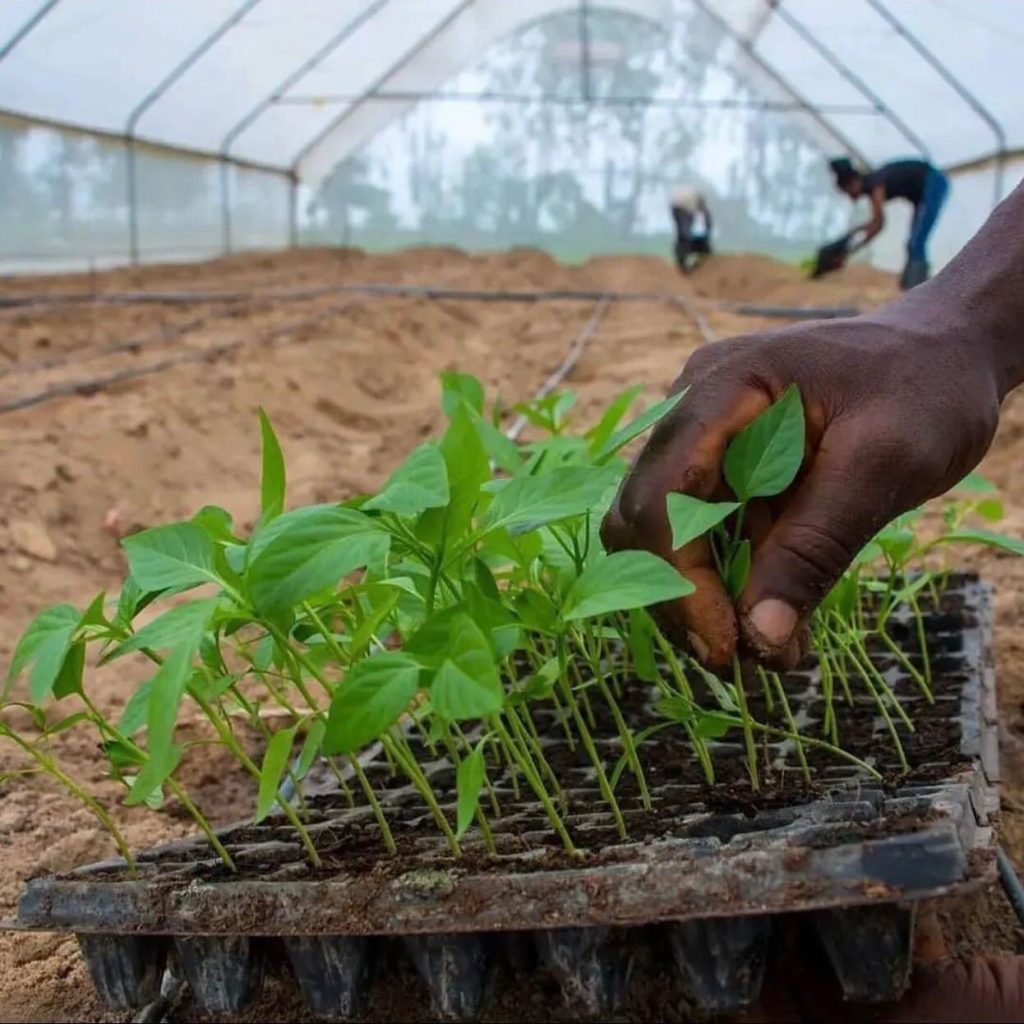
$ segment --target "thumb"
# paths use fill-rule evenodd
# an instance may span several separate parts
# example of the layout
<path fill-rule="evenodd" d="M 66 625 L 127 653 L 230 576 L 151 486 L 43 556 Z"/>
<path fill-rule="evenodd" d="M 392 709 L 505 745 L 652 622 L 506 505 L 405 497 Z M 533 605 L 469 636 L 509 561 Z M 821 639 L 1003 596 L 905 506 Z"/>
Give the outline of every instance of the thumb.
<path fill-rule="evenodd" d="M 824 438 L 805 477 L 782 506 L 782 511 L 754 553 L 749 579 L 737 605 L 744 639 L 757 655 L 789 668 L 799 659 L 799 628 L 809 614 L 826 595 L 866 543 L 900 510 L 894 506 L 896 491 L 887 485 L 888 471 L 871 453 L 872 445 L 844 445 L 842 436 Z"/>

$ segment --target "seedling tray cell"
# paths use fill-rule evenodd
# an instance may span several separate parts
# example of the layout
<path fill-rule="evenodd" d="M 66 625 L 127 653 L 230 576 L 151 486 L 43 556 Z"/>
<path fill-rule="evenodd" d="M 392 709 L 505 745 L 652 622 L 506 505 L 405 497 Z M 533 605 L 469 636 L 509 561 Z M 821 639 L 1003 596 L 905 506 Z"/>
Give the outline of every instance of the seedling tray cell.
<path fill-rule="evenodd" d="M 326 772 L 310 777 L 306 799 L 324 869 L 313 870 L 283 819 L 235 825 L 220 832 L 240 871 L 224 871 L 201 840 L 175 842 L 142 853 L 134 880 L 113 860 L 29 882 L 20 903 L 15 927 L 75 932 L 99 993 L 113 1006 L 142 1006 L 157 993 L 165 961 L 177 964 L 208 1011 L 239 1011 L 259 988 L 265 970 L 290 969 L 312 1011 L 337 1020 L 355 1017 L 400 958 L 426 981 L 435 1018 L 475 1020 L 499 985 L 514 986 L 541 970 L 558 981 L 565 1000 L 583 1014 L 607 1015 L 627 1001 L 636 964 L 672 963 L 689 1003 L 704 1013 L 730 1013 L 757 999 L 777 914 L 806 913 L 849 999 L 872 1002 L 897 997 L 908 983 L 915 902 L 987 882 L 995 878 L 992 815 L 997 809 L 998 772 L 989 590 L 974 577 L 955 574 L 925 618 L 934 674 L 935 703 L 916 702 L 912 681 L 880 653 L 877 663 L 896 692 L 913 706 L 917 732 L 905 740 L 912 771 L 900 774 L 871 706 L 855 703 L 841 729 L 861 729 L 853 750 L 883 772 L 882 783 L 834 760 L 809 754 L 816 783 L 805 788 L 786 743 L 766 747 L 768 790 L 756 801 L 743 785 L 741 744 L 724 740 L 713 745 L 721 786 L 709 792 L 695 772 L 688 747 L 660 736 L 650 741 L 649 781 L 654 811 L 644 812 L 624 772 L 620 797 L 630 836 L 619 840 L 586 761 L 567 748 L 554 713 L 537 717 L 549 761 L 568 783 L 566 823 L 585 856 L 573 861 L 562 852 L 537 805 L 496 770 L 491 777 L 504 813 L 492 822 L 499 854 L 489 858 L 470 840 L 462 860 L 451 856 L 414 791 L 389 781 L 387 762 L 369 757 L 365 771 L 379 783 L 400 854 L 386 857 L 368 807 L 347 805 Z M 786 690 L 802 731 L 813 730 L 821 714 L 817 670 L 811 666 L 786 677 Z M 427 764 L 434 788 L 454 808 L 453 771 L 440 761 Z M 625 706 L 634 723 L 652 722 L 649 697 L 639 683 Z M 911 630 L 896 623 L 890 632 L 912 652 Z M 602 740 L 609 764 L 621 753 L 616 741 Z"/>

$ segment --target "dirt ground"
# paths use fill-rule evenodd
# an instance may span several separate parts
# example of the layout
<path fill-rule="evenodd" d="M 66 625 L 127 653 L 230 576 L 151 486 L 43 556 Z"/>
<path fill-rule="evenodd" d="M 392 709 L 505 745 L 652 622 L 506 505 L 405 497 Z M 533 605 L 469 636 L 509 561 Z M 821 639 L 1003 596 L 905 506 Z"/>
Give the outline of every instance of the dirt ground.
<path fill-rule="evenodd" d="M 591 302 L 498 303 L 321 293 L 303 298 L 281 293 L 351 283 L 439 284 L 476 289 L 605 289 L 673 293 L 699 305 L 718 338 L 754 329 L 764 322 L 730 312 L 726 303 L 873 306 L 896 294 L 892 277 L 854 266 L 824 282 L 806 282 L 794 268 L 757 256 L 716 257 L 685 282 L 662 260 L 611 256 L 568 268 L 530 249 L 473 256 L 450 249 L 430 248 L 372 257 L 349 249 L 240 256 L 203 264 L 0 281 L 0 666 L 5 666 L 20 630 L 39 607 L 56 601 L 86 602 L 100 589 L 116 590 L 124 568 L 115 533 L 189 515 L 205 503 L 222 504 L 243 524 L 250 522 L 258 504 L 258 405 L 268 410 L 287 454 L 291 503 L 336 500 L 378 484 L 413 445 L 440 426 L 438 372 L 453 368 L 476 373 L 508 403 L 530 396 L 557 365 L 595 308 Z M 702 338 L 684 307 L 665 300 L 611 303 L 567 385 L 578 390 L 585 420 L 614 393 L 635 382 L 657 397 Z M 15 781 L 0 792 L 0 915 L 11 913 L 25 878 L 109 855 L 109 843 L 85 810 L 41 780 Z M 997 554 L 962 551 L 957 556 L 995 582 L 1004 775 L 1002 834 L 1010 854 L 1024 867 L 1024 772 L 1019 761 L 1024 735 L 1024 563 Z M 110 1021 L 92 994 L 72 938 L 0 933 L 0 1021 Z M 1024 943 L 997 891 L 959 901 L 947 913 L 947 934 L 955 950 L 1020 951 Z M 995 444 L 982 469 L 1006 494 L 1009 532 L 1024 536 L 1024 477 L 1014 472 L 1024 457 L 1024 395 L 1010 400 Z M 247 300 L 152 304 L 94 302 L 3 307 L 3 296 L 139 291 L 246 291 Z M 188 779 L 204 810 L 217 821 L 246 814 L 245 788 L 215 759 L 187 765 Z M 191 831 L 179 815 L 120 808 L 116 817 L 136 848 Z M 92 740 L 70 736 L 61 753 L 75 778 L 112 797 Z M 93 695 L 103 707 L 120 708 L 139 679 L 127 668 L 98 675 Z M 277 990 L 248 1018 L 265 1022 L 302 1019 L 291 991 Z M 0 773 L 17 765 L 12 751 L 0 747 Z"/>

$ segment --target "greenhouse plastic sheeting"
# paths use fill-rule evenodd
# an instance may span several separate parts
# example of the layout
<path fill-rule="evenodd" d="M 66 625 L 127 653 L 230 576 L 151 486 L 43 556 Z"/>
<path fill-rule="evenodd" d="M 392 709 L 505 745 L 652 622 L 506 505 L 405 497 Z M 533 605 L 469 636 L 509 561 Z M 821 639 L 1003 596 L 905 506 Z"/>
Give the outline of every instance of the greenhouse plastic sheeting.
<path fill-rule="evenodd" d="M 832 194 L 823 157 L 842 151 L 865 163 L 922 154 L 951 172 L 955 188 L 935 240 L 936 257 L 949 256 L 1018 179 L 1016 152 L 1024 147 L 1024 109 L 1010 84 L 1024 52 L 1024 5 L 1016 0 L 846 0 L 577 0 L 83 0 L 4 0 L 0 12 L 0 258 L 15 260 L 162 258 L 308 239 L 386 244 L 459 239 L 495 246 L 526 240 L 572 253 L 663 244 L 665 194 L 679 176 L 702 184 L 725 207 L 726 244 L 796 251 L 842 226 L 849 214 Z M 501 189 L 480 201 L 500 205 L 502 192 L 525 191 L 517 224 L 456 191 L 489 160 Z M 509 139 L 533 177 L 517 182 Z M 347 181 L 343 217 L 327 205 Z M 876 261 L 892 264 L 900 254 L 876 247 Z"/>

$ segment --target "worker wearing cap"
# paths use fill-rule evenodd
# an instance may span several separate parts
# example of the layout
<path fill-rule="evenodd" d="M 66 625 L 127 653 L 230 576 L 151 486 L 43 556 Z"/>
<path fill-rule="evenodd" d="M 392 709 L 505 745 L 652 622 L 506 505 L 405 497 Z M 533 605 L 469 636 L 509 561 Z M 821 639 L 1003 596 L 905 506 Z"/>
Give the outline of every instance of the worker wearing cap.
<path fill-rule="evenodd" d="M 683 184 L 673 192 L 670 203 L 676 234 L 674 251 L 677 264 L 681 272 L 687 273 L 699 263 L 702 257 L 711 254 L 712 218 L 704 196 L 697 188 Z"/>

